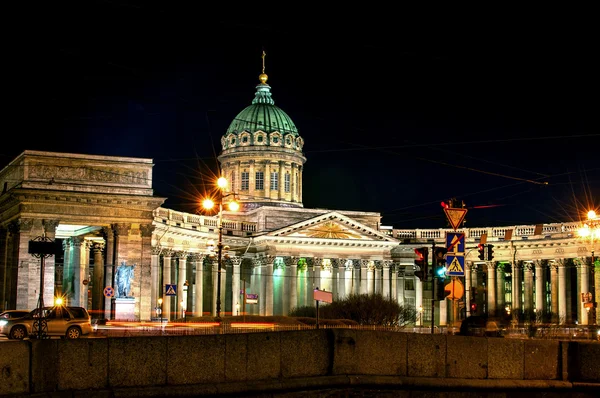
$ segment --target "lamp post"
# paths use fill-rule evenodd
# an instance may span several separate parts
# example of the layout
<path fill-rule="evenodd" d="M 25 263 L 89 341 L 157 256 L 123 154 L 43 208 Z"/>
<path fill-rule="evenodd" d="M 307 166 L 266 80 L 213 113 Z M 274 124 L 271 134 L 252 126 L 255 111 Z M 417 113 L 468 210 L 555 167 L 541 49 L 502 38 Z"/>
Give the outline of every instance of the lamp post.
<path fill-rule="evenodd" d="M 597 314 L 594 306 L 594 311 L 590 311 L 590 306 L 595 305 L 599 299 L 600 293 L 600 270 L 596 270 L 595 261 L 596 263 L 595 252 L 595 240 L 600 240 L 600 218 L 593 209 L 587 212 L 587 222 L 578 231 L 579 236 L 583 238 L 590 239 L 591 247 L 591 261 L 592 273 L 594 280 L 594 291 L 595 289 L 593 300 L 584 303 L 587 312 L 588 324 L 590 324 L 589 315 L 592 314 L 592 324 L 597 324 Z"/>
<path fill-rule="evenodd" d="M 218 229 L 217 256 L 217 286 L 216 309 L 216 319 L 220 321 L 221 305 L 221 274 L 223 250 L 222 234 L 223 226 L 222 222 L 223 204 L 223 199 L 229 196 L 236 195 L 233 193 L 224 193 L 228 183 L 227 178 L 221 177 L 217 180 L 218 191 L 217 189 L 218 211 L 218 221 L 217 225 Z M 207 209 L 213 208 L 215 204 L 213 200 L 208 198 L 203 201 L 203 207 Z M 239 209 L 239 204 L 232 200 L 229 204 L 229 210 L 236 211 Z"/>
<path fill-rule="evenodd" d="M 158 300 L 157 315 L 160 317 L 161 327 L 163 322 L 162 319 L 162 313 L 163 307 L 162 309 L 163 300 L 164 299 L 160 298 Z"/>

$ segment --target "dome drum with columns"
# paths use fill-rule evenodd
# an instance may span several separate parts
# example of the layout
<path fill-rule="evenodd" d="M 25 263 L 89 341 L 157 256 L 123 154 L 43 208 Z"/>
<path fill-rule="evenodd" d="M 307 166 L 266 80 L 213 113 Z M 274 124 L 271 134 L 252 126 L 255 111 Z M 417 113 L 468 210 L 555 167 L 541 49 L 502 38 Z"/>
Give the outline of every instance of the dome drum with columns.
<path fill-rule="evenodd" d="M 226 177 L 230 183 L 229 191 L 236 193 L 243 210 L 249 210 L 263 206 L 302 207 L 302 176 L 303 166 L 306 160 L 302 152 L 304 143 L 290 117 L 282 110 L 275 105 L 270 91 L 271 87 L 266 83 L 268 78 L 264 71 L 263 62 L 263 72 L 259 77 L 260 83 L 256 87 L 256 93 L 251 105 L 242 110 L 234 119 L 221 140 L 222 151 L 218 159 L 221 163 L 222 175 Z"/>

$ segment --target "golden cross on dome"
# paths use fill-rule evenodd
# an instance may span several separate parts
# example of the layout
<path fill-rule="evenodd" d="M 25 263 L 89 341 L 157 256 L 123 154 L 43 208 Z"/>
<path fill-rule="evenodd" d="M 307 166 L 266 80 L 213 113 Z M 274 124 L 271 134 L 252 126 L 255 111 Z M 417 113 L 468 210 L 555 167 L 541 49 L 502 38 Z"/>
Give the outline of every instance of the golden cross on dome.
<path fill-rule="evenodd" d="M 262 72 L 264 75 L 265 71 L 265 61 L 266 53 L 263 49 L 262 54 Z"/>

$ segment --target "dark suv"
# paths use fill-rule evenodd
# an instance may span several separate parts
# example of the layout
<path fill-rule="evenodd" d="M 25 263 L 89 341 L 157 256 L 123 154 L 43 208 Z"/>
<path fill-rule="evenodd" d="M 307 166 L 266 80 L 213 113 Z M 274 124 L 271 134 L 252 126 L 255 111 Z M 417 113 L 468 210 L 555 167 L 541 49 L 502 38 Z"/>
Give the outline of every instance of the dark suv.
<path fill-rule="evenodd" d="M 92 331 L 91 318 L 87 310 L 82 307 L 62 306 L 36 308 L 22 318 L 9 319 L 0 326 L 0 334 L 6 335 L 10 339 L 22 339 L 29 336 L 58 336 L 62 338 L 75 339 L 79 338 L 83 335 L 89 335 Z"/>
<path fill-rule="evenodd" d="M 497 337 L 502 337 L 502 331 L 499 327 L 496 321 L 491 321 L 487 319 L 487 317 L 475 315 L 471 315 L 462 321 L 461 323 L 459 335 L 466 336 L 474 336 Z"/>

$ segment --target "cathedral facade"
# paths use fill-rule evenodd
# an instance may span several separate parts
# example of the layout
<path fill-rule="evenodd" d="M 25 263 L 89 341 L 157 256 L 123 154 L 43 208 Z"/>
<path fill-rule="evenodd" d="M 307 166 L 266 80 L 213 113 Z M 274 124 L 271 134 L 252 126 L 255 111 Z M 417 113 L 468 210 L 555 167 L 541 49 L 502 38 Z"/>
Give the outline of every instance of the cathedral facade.
<path fill-rule="evenodd" d="M 352 294 L 381 294 L 418 311 L 418 324 L 444 325 L 473 313 L 499 317 L 509 314 L 546 314 L 556 324 L 597 324 L 594 305 L 600 289 L 600 271 L 592 265 L 593 242 L 583 241 L 577 234 L 578 223 L 570 223 L 457 229 L 465 236 L 464 265 L 461 275 L 454 277 L 464 288 L 464 293 L 453 300 L 436 297 L 433 279 L 416 277 L 415 248 L 446 246 L 447 229 L 399 230 L 382 226 L 380 212 L 310 209 L 303 207 L 302 176 L 306 158 L 303 153 L 304 142 L 291 118 L 275 104 L 263 69 L 252 103 L 237 115 L 221 138 L 220 171 L 230 182 L 223 195 L 237 198 L 242 206 L 238 212 L 222 211 L 222 217 L 185 213 L 162 207 L 165 198 L 155 197 L 151 186 L 153 159 L 31 151 L 25 151 L 0 172 L 0 272 L 2 309 L 32 309 L 43 303 L 50 306 L 56 296 L 63 296 L 69 305 L 85 306 L 95 318 L 115 319 L 117 299 L 114 295 L 116 268 L 133 266 L 127 300 L 131 305 L 130 319 L 147 321 L 160 316 L 171 320 L 209 315 L 223 314 L 287 315 L 294 307 L 315 306 L 314 289 L 329 291 L 335 301 Z M 494 247 L 494 259 L 478 259 L 476 247 L 484 236 Z M 53 242 L 55 252 L 42 254 L 31 251 L 31 241 Z M 219 263 L 215 247 L 221 224 L 222 259 Z"/>

